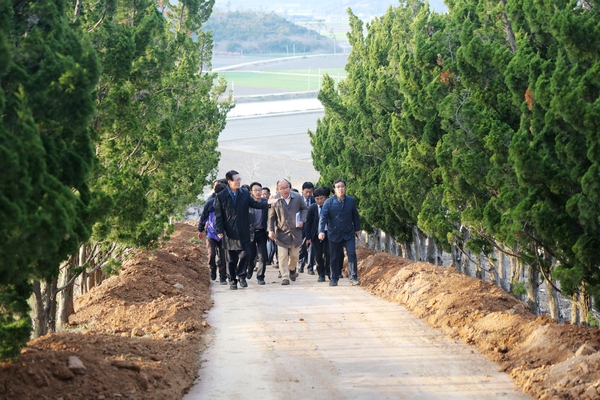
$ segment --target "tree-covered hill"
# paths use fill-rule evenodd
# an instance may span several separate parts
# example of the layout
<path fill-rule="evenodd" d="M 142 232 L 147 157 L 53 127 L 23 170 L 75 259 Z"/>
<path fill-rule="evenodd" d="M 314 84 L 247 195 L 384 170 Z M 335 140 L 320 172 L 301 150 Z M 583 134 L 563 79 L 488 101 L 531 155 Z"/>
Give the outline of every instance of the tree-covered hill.
<path fill-rule="evenodd" d="M 262 13 L 249 11 L 237 12 L 214 12 L 203 28 L 207 30 L 211 30 L 216 51 L 229 52 L 242 52 L 246 54 L 283 53 L 330 53 L 334 52 L 335 41 L 306 28 L 296 25 L 273 13 Z"/>

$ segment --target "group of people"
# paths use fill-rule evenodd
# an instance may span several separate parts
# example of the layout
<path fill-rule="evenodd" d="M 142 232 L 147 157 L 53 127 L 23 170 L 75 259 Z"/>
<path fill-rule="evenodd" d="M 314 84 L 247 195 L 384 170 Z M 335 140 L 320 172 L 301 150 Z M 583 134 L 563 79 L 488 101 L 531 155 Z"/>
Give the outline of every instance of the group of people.
<path fill-rule="evenodd" d="M 198 239 L 206 230 L 209 263 L 212 280 L 216 280 L 218 269 L 220 284 L 229 284 L 231 290 L 248 286 L 247 280 L 251 278 L 256 268 L 257 284 L 264 285 L 267 262 L 276 254 L 282 285 L 290 285 L 306 267 L 308 274 L 313 275 L 316 266 L 319 282 L 325 282 L 327 276 L 330 286 L 337 286 L 341 275 L 345 248 L 348 259 L 348 277 L 351 285 L 359 285 L 357 266 L 355 238 L 360 231 L 360 221 L 354 198 L 346 195 L 346 184 L 340 178 L 333 183 L 334 195 L 330 197 L 330 190 L 327 186 L 315 188 L 311 182 L 304 182 L 300 193 L 294 189 L 288 179 L 277 180 L 277 193 L 271 196 L 270 189 L 254 181 L 248 186 L 240 184 L 242 180 L 238 171 L 232 170 L 226 173 L 225 179 L 217 180 L 214 184 L 214 195 L 206 202 L 198 227 Z"/>

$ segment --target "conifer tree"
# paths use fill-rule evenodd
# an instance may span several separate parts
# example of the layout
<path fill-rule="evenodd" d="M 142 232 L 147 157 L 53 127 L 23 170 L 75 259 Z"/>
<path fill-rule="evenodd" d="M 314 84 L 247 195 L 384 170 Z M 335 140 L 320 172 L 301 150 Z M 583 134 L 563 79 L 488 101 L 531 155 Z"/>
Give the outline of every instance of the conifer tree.
<path fill-rule="evenodd" d="M 94 50 L 71 29 L 65 15 L 63 0 L 28 1 L 12 3 L 3 0 L 0 4 L 1 39 L 2 55 L 0 63 L 1 85 L 0 168 L 3 172 L 0 178 L 0 243 L 0 277 L 2 309 L 0 332 L 0 357 L 4 358 L 15 355 L 28 337 L 31 326 L 26 301 L 32 290 L 29 279 L 56 276 L 60 262 L 90 236 L 89 210 L 90 194 L 86 181 L 93 165 L 94 155 L 88 127 L 95 110 L 92 98 L 92 91 L 98 79 L 99 65 Z"/>

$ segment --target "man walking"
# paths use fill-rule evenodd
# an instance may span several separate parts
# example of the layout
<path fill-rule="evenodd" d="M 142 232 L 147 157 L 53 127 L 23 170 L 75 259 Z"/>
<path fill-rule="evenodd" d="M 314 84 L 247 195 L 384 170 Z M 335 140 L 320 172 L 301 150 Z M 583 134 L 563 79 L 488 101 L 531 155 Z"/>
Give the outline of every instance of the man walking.
<path fill-rule="evenodd" d="M 224 258 L 223 257 L 222 239 L 218 237 L 216 232 L 215 213 L 214 201 L 217 194 L 226 189 L 226 183 L 219 180 L 214 183 L 214 196 L 207 201 L 203 209 L 202 215 L 199 222 L 197 239 L 202 239 L 202 233 L 206 228 L 206 233 L 208 256 L 210 271 L 210 276 L 211 280 L 216 280 L 217 276 L 217 265 L 219 272 L 220 284 L 224 285 L 227 284 L 226 276 L 227 272 L 226 266 L 224 261 L 217 263 L 216 257 Z"/>
<path fill-rule="evenodd" d="M 278 194 L 273 197 L 278 201 L 272 205 L 269 211 L 268 229 L 270 238 L 277 244 L 278 250 L 279 266 L 282 279 L 281 285 L 289 285 L 291 280 L 295 282 L 299 251 L 302 241 L 302 227 L 306 221 L 307 207 L 300 194 L 291 191 L 291 185 L 286 179 L 282 179 L 277 182 Z"/>
<path fill-rule="evenodd" d="M 305 227 L 302 230 L 302 243 L 299 254 L 299 271 L 297 272 L 303 273 L 305 264 L 307 267 L 307 273 L 314 276 L 313 267 L 314 261 L 312 253 L 310 246 L 306 242 L 307 235 L 306 237 Z M 315 203 L 313 195 L 314 187 L 313 183 L 309 182 L 304 182 L 302 186 L 302 198 L 308 208 L 310 205 Z"/>
<path fill-rule="evenodd" d="M 331 279 L 330 275 L 329 250 L 329 243 L 327 235 L 327 225 L 325 228 L 325 236 L 323 240 L 318 239 L 318 234 L 319 220 L 323 204 L 329 196 L 330 192 L 329 188 L 325 187 L 320 187 L 314 190 L 314 196 L 316 203 L 311 204 L 308 209 L 307 220 L 305 227 L 306 239 L 306 244 L 312 249 L 312 253 L 314 257 L 318 275 L 318 282 L 325 282 L 325 276 Z"/>
<path fill-rule="evenodd" d="M 248 280 L 252 275 L 257 259 L 259 264 L 257 271 L 257 280 L 259 285 L 265 285 L 264 279 L 265 275 L 267 256 L 267 227 L 268 211 L 259 209 L 250 208 L 250 219 L 252 236 L 250 261 L 247 268 L 247 274 Z M 268 199 L 262 198 L 262 185 L 257 182 L 250 183 L 251 195 L 256 202 L 263 202 L 268 203 Z"/>
<path fill-rule="evenodd" d="M 339 179 L 334 182 L 334 196 L 325 201 L 320 217 L 318 239 L 325 240 L 325 227 L 327 227 L 331 258 L 330 263 L 331 277 L 330 286 L 336 286 L 340 275 L 344 256 L 343 251 L 345 247 L 348 260 L 348 275 L 351 285 L 359 285 L 357 273 L 357 264 L 355 238 L 360 231 L 360 221 L 359 216 L 354 198 L 346 195 L 346 188 L 345 181 Z"/>
<path fill-rule="evenodd" d="M 228 187 L 215 197 L 215 218 L 217 235 L 222 239 L 230 280 L 230 289 L 236 290 L 238 278 L 242 287 L 247 287 L 246 277 L 248 262 L 251 253 L 249 207 L 266 210 L 275 200 L 268 200 L 268 202 L 258 202 L 251 197 L 248 190 L 241 188 L 241 177 L 237 171 L 233 170 L 226 173 Z"/>

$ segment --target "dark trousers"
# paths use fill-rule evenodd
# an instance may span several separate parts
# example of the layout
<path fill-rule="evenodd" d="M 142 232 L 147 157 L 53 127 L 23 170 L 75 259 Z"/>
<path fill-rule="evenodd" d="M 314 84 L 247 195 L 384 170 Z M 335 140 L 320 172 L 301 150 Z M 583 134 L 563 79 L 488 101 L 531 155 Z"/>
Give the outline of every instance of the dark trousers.
<path fill-rule="evenodd" d="M 251 244 L 251 254 L 249 259 L 248 270 L 256 265 L 257 260 L 259 264 L 257 272 L 257 279 L 264 279 L 266 267 L 267 255 L 267 234 L 266 229 L 262 229 L 254 231 L 254 239 Z"/>
<path fill-rule="evenodd" d="M 218 266 L 220 280 L 225 280 L 227 275 L 227 268 L 225 263 L 222 259 L 224 254 L 221 241 L 217 241 L 213 239 L 208 238 L 207 245 L 209 264 L 211 272 L 215 272 Z M 216 259 L 217 255 L 221 258 L 221 262 L 217 265 Z"/>
<path fill-rule="evenodd" d="M 330 276 L 330 248 L 328 239 L 326 234 L 324 241 L 319 240 L 317 236 L 311 241 L 311 247 L 317 269 L 317 272 L 320 277 Z"/>
<path fill-rule="evenodd" d="M 348 258 L 348 278 L 353 279 L 358 279 L 357 274 L 357 263 L 356 252 L 355 237 L 353 236 L 348 240 L 343 240 L 340 242 L 335 242 L 329 241 L 330 253 L 331 258 L 330 262 L 331 278 L 332 281 L 336 281 L 339 279 L 343 265 L 344 255 L 344 247 Z"/>
<path fill-rule="evenodd" d="M 268 239 L 267 244 L 268 259 L 268 263 L 273 265 L 278 263 L 277 262 L 278 258 L 277 257 L 277 253 L 278 251 L 277 246 L 273 240 Z"/>
<path fill-rule="evenodd" d="M 307 241 L 303 240 L 299 253 L 299 260 L 298 262 L 300 266 L 304 266 L 306 265 L 311 268 L 314 264 L 314 258 L 312 249 L 312 245 L 308 246 L 307 247 L 306 242 Z"/>
<path fill-rule="evenodd" d="M 227 267 L 229 275 L 230 283 L 237 283 L 238 278 L 245 278 L 247 273 L 247 267 L 251 252 L 251 242 L 249 241 L 242 244 L 243 250 L 227 250 L 226 252 Z"/>

